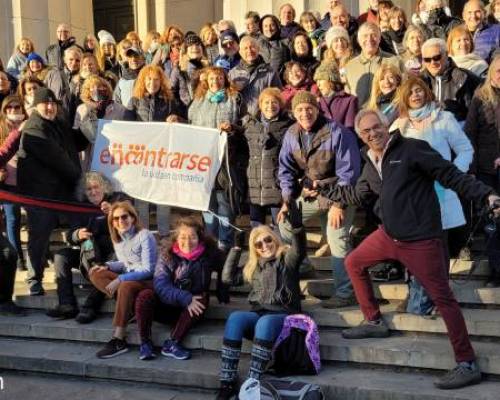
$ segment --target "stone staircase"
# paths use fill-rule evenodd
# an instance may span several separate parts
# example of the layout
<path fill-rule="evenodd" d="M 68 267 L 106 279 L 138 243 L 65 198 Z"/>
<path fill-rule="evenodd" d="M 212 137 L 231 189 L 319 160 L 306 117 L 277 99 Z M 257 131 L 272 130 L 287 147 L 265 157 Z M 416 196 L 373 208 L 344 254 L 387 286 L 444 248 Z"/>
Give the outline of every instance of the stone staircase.
<path fill-rule="evenodd" d="M 331 269 L 328 258 L 310 257 L 315 270 L 315 277 L 301 282 L 304 298 L 304 311 L 314 317 L 320 327 L 321 347 L 323 370 L 319 376 L 302 378 L 321 384 L 328 399 L 354 399 L 358 400 L 387 399 L 424 399 L 455 400 L 478 399 L 491 400 L 500 398 L 500 310 L 500 289 L 483 289 L 485 277 L 490 273 L 486 261 L 452 263 L 452 284 L 459 301 L 463 304 L 466 321 L 486 381 L 479 386 L 453 391 L 439 391 L 431 384 L 437 375 L 454 366 L 453 355 L 441 317 L 425 318 L 395 311 L 398 304 L 407 295 L 407 287 L 403 282 L 376 284 L 376 293 L 383 303 L 382 310 L 393 335 L 387 339 L 346 340 L 341 337 L 340 329 L 360 324 L 362 315 L 357 307 L 329 310 L 319 307 L 320 299 L 331 295 L 332 288 Z M 44 287 L 49 291 L 43 297 L 29 297 L 23 279 L 24 272 L 18 274 L 16 285 L 16 302 L 29 310 L 27 317 L 0 317 L 0 369 L 34 373 L 55 374 L 61 378 L 72 377 L 82 380 L 101 379 L 111 382 L 124 381 L 139 384 L 153 384 L 180 390 L 184 393 L 197 391 L 192 398 L 209 399 L 218 385 L 219 355 L 224 323 L 231 311 L 247 308 L 246 297 L 248 286 L 233 288 L 231 304 L 220 306 L 214 296 L 205 319 L 195 328 L 185 341 L 185 345 L 194 350 L 192 360 L 178 361 L 160 357 L 152 362 L 139 361 L 137 347 L 133 347 L 129 353 L 111 360 L 98 360 L 94 354 L 112 335 L 111 323 L 114 301 L 109 300 L 104 304 L 102 316 L 91 325 L 79 325 L 74 320 L 58 321 L 46 317 L 42 311 L 57 304 L 53 271 L 50 267 L 46 272 Z M 153 327 L 153 342 L 158 347 L 168 336 L 168 327 L 156 323 Z M 136 324 L 130 324 L 128 342 L 133 345 L 140 344 Z M 83 301 L 87 288 L 76 288 L 79 301 Z M 249 343 L 244 344 L 243 371 L 246 367 Z M 474 264 L 473 273 L 466 279 Z"/>

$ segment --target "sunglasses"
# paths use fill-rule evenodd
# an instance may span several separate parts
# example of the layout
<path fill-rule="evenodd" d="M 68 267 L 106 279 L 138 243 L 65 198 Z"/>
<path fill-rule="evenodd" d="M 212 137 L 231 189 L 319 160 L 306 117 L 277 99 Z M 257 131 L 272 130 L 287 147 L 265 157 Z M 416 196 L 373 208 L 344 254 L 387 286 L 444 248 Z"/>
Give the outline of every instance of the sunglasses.
<path fill-rule="evenodd" d="M 426 63 L 430 63 L 432 61 L 439 62 L 442 58 L 441 54 L 431 57 L 423 57 L 423 61 Z"/>
<path fill-rule="evenodd" d="M 265 236 L 262 241 L 256 241 L 254 244 L 255 248 L 259 250 L 261 250 L 263 247 L 264 243 L 269 244 L 270 244 L 273 242 L 273 238 L 270 236 Z"/>
<path fill-rule="evenodd" d="M 113 216 L 113 218 L 112 218 L 114 222 L 120 221 L 118 220 L 124 221 L 128 220 L 130 216 L 129 214 L 124 214 L 117 216 Z"/>
<path fill-rule="evenodd" d="M 17 110 L 21 110 L 21 106 L 19 105 L 7 105 L 5 108 L 6 110 L 9 109 Z"/>

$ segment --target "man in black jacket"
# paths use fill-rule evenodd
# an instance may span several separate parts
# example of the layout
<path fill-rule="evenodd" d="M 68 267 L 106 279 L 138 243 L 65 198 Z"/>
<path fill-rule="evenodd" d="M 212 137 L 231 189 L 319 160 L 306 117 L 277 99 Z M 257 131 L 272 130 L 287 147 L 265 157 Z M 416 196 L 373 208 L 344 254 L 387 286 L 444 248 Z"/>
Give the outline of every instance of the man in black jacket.
<path fill-rule="evenodd" d="M 70 28 L 68 24 L 63 23 L 58 25 L 56 32 L 57 38 L 58 39 L 57 43 L 51 44 L 46 50 L 46 59 L 48 64 L 53 66 L 61 70 L 64 66 L 64 51 L 72 46 L 76 45 L 76 41 L 75 37 L 71 36 L 71 32 Z"/>
<path fill-rule="evenodd" d="M 361 325 L 341 332 L 345 338 L 354 339 L 372 337 L 388 337 L 390 333 L 382 318 L 371 284 L 368 273 L 369 267 L 386 260 L 395 260 L 404 264 L 422 285 L 438 308 L 445 322 L 458 365 L 435 383 L 440 389 L 451 389 L 478 383 L 481 379 L 481 373 L 475 361 L 475 354 L 469 339 L 463 315 L 449 285 L 443 242 L 439 202 L 434 189 L 435 181 L 464 197 L 492 205 L 500 198 L 493 194 L 493 190 L 470 175 L 462 173 L 452 163 L 445 160 L 424 141 L 404 138 L 397 132 L 389 135 L 386 118 L 376 111 L 365 110 L 359 113 L 355 121 L 355 129 L 368 148 L 365 167 L 355 186 L 336 186 L 328 195 L 335 202 L 360 205 L 375 204 L 374 209 L 382 221 L 382 225 L 365 239 L 344 261 L 365 320 Z"/>
<path fill-rule="evenodd" d="M 19 191 L 25 195 L 54 200 L 69 201 L 73 199 L 74 191 L 81 173 L 80 163 L 78 153 L 87 146 L 88 142 L 80 132 L 73 131 L 66 121 L 58 116 L 58 105 L 56 97 L 49 88 L 40 88 L 35 92 L 34 101 L 35 109 L 23 128 L 20 146 L 18 154 L 17 181 Z M 29 234 L 28 245 L 29 262 L 28 267 L 28 281 L 31 295 L 43 295 L 44 291 L 42 287 L 44 256 L 48 246 L 51 231 L 58 225 L 61 219 L 61 213 L 40 208 L 27 207 L 27 222 Z"/>

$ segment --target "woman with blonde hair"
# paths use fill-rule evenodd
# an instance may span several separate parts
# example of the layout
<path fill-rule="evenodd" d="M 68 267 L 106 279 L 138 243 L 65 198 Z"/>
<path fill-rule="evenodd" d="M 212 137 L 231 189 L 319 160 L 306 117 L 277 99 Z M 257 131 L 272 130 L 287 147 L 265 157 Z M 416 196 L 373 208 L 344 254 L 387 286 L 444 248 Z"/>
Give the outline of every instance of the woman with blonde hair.
<path fill-rule="evenodd" d="M 152 59 L 151 64 L 161 66 L 163 66 L 169 77 L 172 69 L 171 65 L 166 66 L 167 62 L 169 64 L 173 63 L 172 60 L 176 53 L 178 59 L 178 52 L 174 50 L 174 42 L 183 44 L 182 43 L 184 39 L 184 35 L 182 31 L 178 26 L 174 25 L 168 25 L 165 29 L 159 40 L 160 45 Z M 178 46 L 175 46 L 176 49 Z"/>
<path fill-rule="evenodd" d="M 488 70 L 488 63 L 478 55 L 474 53 L 474 43 L 472 35 L 466 25 L 458 25 L 449 32 L 447 40 L 447 48 L 448 54 L 455 64 L 459 67 L 467 70 L 479 77 L 484 77 Z"/>
<path fill-rule="evenodd" d="M 97 358 L 111 358 L 128 351 L 126 339 L 126 328 L 129 320 L 134 314 L 134 306 L 137 295 L 143 290 L 153 287 L 152 279 L 158 256 L 156 241 L 153 234 L 140 225 L 137 212 L 128 200 L 114 203 L 111 207 L 107 217 L 109 231 L 117 261 L 109 261 L 104 264 L 92 267 L 89 272 L 89 276 L 93 285 L 110 298 L 116 298 L 115 311 L 113 321 L 114 330 L 112 339 L 106 344 L 104 348 L 96 353 Z"/>
<path fill-rule="evenodd" d="M 14 51 L 7 64 L 6 72 L 13 76 L 14 78 L 19 79 L 21 73 L 26 66 L 27 62 L 27 58 L 30 53 L 35 51 L 34 44 L 31 39 L 23 36 L 19 42 Z"/>
<path fill-rule="evenodd" d="M 328 29 L 325 36 L 325 41 L 327 48 L 323 54 L 323 61 L 333 61 L 337 65 L 343 81 L 345 84 L 345 66 L 353 56 L 353 47 L 348 32 L 342 27 L 336 26 Z"/>
<path fill-rule="evenodd" d="M 128 111 L 126 119 L 145 122 L 179 122 L 185 120 L 186 115 L 184 106 L 174 98 L 169 88 L 168 80 L 159 66 L 149 65 L 142 68 L 139 74 L 134 87 L 133 94 L 128 105 Z M 169 222 L 170 216 L 170 207 L 162 205 L 157 205 L 157 224 L 160 237 L 167 236 L 170 230 Z M 136 200 L 136 206 L 141 219 L 142 224 L 149 229 L 150 225 L 150 221 L 149 202 L 141 200 Z"/>
<path fill-rule="evenodd" d="M 131 31 L 126 34 L 125 39 L 129 40 L 134 48 L 141 50 L 142 50 L 142 41 L 139 35 L 136 31 Z"/>
<path fill-rule="evenodd" d="M 98 57 L 99 66 L 102 71 L 110 71 L 118 77 L 120 73 L 119 63 L 117 58 L 118 52 L 115 38 L 108 32 L 104 30 L 100 30 L 98 33 L 100 53 Z"/>
<path fill-rule="evenodd" d="M 492 24 L 496 24 L 500 23 L 500 0 L 494 0 L 490 3 L 489 7 L 488 18 L 488 23 Z"/>
<path fill-rule="evenodd" d="M 404 53 L 402 54 L 402 58 L 404 65 L 405 70 L 409 73 L 417 75 L 420 73 L 423 67 L 422 56 L 422 45 L 425 40 L 425 34 L 419 27 L 414 25 L 410 25 L 406 31 L 402 42 L 404 50 Z"/>
<path fill-rule="evenodd" d="M 299 278 L 299 267 L 306 254 L 305 232 L 302 225 L 302 215 L 294 202 L 290 207 L 287 217 L 293 229 L 292 243 L 290 247 L 283 245 L 278 235 L 268 225 L 261 225 L 252 229 L 249 239 L 249 258 L 243 269 L 244 279 L 252 286 L 248 299 L 251 306 L 251 311 L 235 311 L 231 313 L 226 323 L 221 354 L 221 371 L 220 376 L 221 384 L 217 399 L 224 400 L 229 399 L 237 393 L 237 374 L 243 337 L 253 341 L 249 372 L 248 377 L 260 380 L 267 364 L 271 358 L 273 345 L 281 330 L 285 317 L 289 314 L 301 312 Z"/>
<path fill-rule="evenodd" d="M 403 80 L 403 76 L 398 67 L 391 64 L 383 64 L 377 71 L 374 76 L 372 86 L 371 94 L 368 102 L 366 108 L 374 110 L 378 110 L 384 114 L 388 119 L 390 124 L 398 117 L 397 107 L 394 102 L 397 90 Z"/>
<path fill-rule="evenodd" d="M 216 31 L 213 27 L 211 23 L 207 23 L 200 29 L 199 35 L 201 39 L 206 51 L 208 60 L 210 65 L 214 64 L 215 60 L 219 55 L 218 35 Z"/>
<path fill-rule="evenodd" d="M 403 43 L 404 36 L 408 25 L 407 17 L 405 11 L 401 7 L 395 6 L 390 9 L 389 16 L 389 29 L 381 33 L 382 34 L 380 46 L 381 50 L 385 51 L 398 56 L 402 54 L 404 50 Z"/>

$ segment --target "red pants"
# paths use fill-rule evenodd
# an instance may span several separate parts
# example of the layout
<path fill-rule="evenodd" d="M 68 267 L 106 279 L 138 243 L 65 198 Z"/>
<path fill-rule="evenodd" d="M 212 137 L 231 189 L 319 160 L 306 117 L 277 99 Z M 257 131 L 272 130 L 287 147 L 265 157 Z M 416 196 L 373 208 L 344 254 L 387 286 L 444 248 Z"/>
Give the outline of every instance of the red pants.
<path fill-rule="evenodd" d="M 475 354 L 469 339 L 464 319 L 459 306 L 449 285 L 443 243 L 441 239 L 434 239 L 406 242 L 397 241 L 389 237 L 381 227 L 371 234 L 345 258 L 345 266 L 352 282 L 356 297 L 366 320 L 376 320 L 381 316 L 368 273 L 368 268 L 380 262 L 387 260 L 395 260 L 401 262 L 415 277 L 425 289 L 440 312 L 447 328 L 449 338 L 453 346 L 456 362 L 469 361 L 475 360 Z"/>

